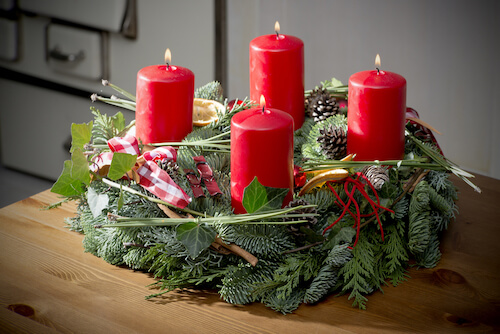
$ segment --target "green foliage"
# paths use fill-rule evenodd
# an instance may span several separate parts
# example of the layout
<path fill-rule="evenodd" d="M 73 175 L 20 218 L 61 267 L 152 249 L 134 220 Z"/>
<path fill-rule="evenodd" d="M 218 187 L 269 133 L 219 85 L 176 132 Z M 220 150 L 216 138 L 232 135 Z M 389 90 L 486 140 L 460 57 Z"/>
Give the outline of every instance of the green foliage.
<path fill-rule="evenodd" d="M 92 132 L 92 144 L 107 144 L 108 140 L 120 134 L 125 128 L 125 119 L 122 113 L 118 112 L 113 116 L 108 116 L 105 114 L 101 114 L 99 110 L 91 106 L 91 111 L 95 118 L 93 123 Z"/>
<path fill-rule="evenodd" d="M 325 88 L 333 88 L 343 86 L 343 83 L 339 80 L 333 77 L 332 79 L 321 82 L 321 85 Z"/>
<path fill-rule="evenodd" d="M 445 189 L 441 187 L 439 189 L 444 193 L 451 196 L 447 198 L 440 195 L 427 181 L 421 181 L 415 188 L 410 202 L 409 211 L 409 216 L 408 247 L 413 254 L 420 259 L 419 263 L 426 267 L 437 264 L 440 258 L 439 241 L 436 234 L 446 228 L 454 213 L 456 207 L 453 201 L 454 192 Z M 447 188 L 452 185 L 446 185 Z"/>
<path fill-rule="evenodd" d="M 302 146 L 302 157 L 310 159 L 327 159 L 327 158 L 322 151 L 320 144 L 317 140 L 318 137 L 320 137 L 320 129 L 326 128 L 330 125 L 343 128 L 347 133 L 347 118 L 343 115 L 334 115 L 321 122 L 314 125 L 311 130 L 307 136 L 307 140 Z"/>
<path fill-rule="evenodd" d="M 416 254 L 415 259 L 416 257 L 417 265 L 421 266 L 425 268 L 432 268 L 437 265 L 441 258 L 441 253 L 439 249 L 439 243 L 440 245 L 439 239 L 437 234 L 432 234 L 430 237 L 427 248 L 421 253 Z"/>
<path fill-rule="evenodd" d="M 336 196 L 326 187 L 315 189 L 302 197 L 307 203 L 314 204 L 319 215 L 316 224 L 299 229 L 311 236 L 305 250 L 286 225 L 257 224 L 225 224 L 221 222 L 209 226 L 197 222 L 165 227 L 128 227 L 98 228 L 115 224 L 108 219 L 108 214 L 136 218 L 166 218 L 165 213 L 153 202 L 137 195 L 108 185 L 98 179 L 90 182 L 88 150 L 88 142 L 102 146 L 112 137 L 124 135 L 128 128 L 121 113 L 109 117 L 92 108 L 95 117 L 93 123 L 72 125 L 72 158 L 64 163 L 63 172 L 51 190 L 68 198 L 79 200 L 77 216 L 66 220 L 71 229 L 84 234 L 83 249 L 111 263 L 150 272 L 158 279 L 152 286 L 160 291 L 147 297 L 152 298 L 177 288 L 192 287 L 217 289 L 224 300 L 234 304 L 244 304 L 257 301 L 278 312 L 286 314 L 294 311 L 303 303 L 315 303 L 334 292 L 348 293 L 353 305 L 362 309 L 366 308 L 367 296 L 389 282 L 396 286 L 406 280 L 408 263 L 413 258 L 419 266 L 431 268 L 440 261 L 439 240 L 440 232 L 446 228 L 456 213 L 457 190 L 444 171 L 432 171 L 411 191 L 395 202 L 402 193 L 406 183 L 416 170 L 414 166 L 395 166 L 389 169 L 389 180 L 378 193 L 382 205 L 392 208 L 394 213 L 380 212 L 385 238 L 382 242 L 377 221 L 365 224 L 371 217 L 363 217 L 358 244 L 352 248 L 356 233 L 353 218 L 348 214 L 327 232 L 323 233 L 341 214 L 343 208 L 336 204 Z M 192 197 L 192 192 L 183 171 L 187 168 L 196 169 L 192 156 L 203 155 L 213 170 L 215 179 L 223 195 L 194 198 L 187 208 L 213 217 L 230 216 L 233 223 L 230 188 L 230 154 L 226 152 L 231 118 L 238 112 L 252 106 L 246 98 L 244 104 L 239 104 L 219 115 L 219 121 L 204 127 L 195 128 L 184 140 L 186 144 L 214 138 L 220 139 L 224 145 L 218 147 L 182 146 L 178 149 L 178 172 L 171 172 L 172 179 Z M 338 115 L 317 124 L 310 117 L 294 135 L 294 163 L 300 166 L 308 163 L 308 159 L 324 159 L 317 140 L 319 129 L 330 124 L 348 129 L 346 116 Z M 244 204 L 248 212 L 258 212 L 280 207 L 288 189 L 275 189 L 263 186 L 256 180 L 245 191 Z M 115 154 L 108 176 L 117 182 L 151 198 L 156 198 L 133 181 L 119 179 L 135 162 L 136 156 Z M 257 266 L 253 267 L 235 254 L 224 255 L 215 251 L 211 246 L 217 233 L 226 242 L 235 244 L 258 258 Z M 212 82 L 198 89 L 196 96 L 223 101 L 219 83 Z M 435 150 L 409 139 L 406 148 L 409 157 L 426 157 L 429 151 Z M 347 91 L 337 79 L 322 82 L 323 87 L 340 96 Z M 371 208 L 366 199 L 356 192 L 362 213 L 369 213 Z M 343 201 L 348 200 L 343 187 L 334 185 Z M 366 189 L 375 200 L 370 190 Z"/>
<path fill-rule="evenodd" d="M 304 303 L 312 304 L 318 302 L 322 298 L 326 296 L 335 285 L 337 281 L 337 269 L 329 265 L 324 265 L 319 271 L 313 279 L 310 286 L 306 289 L 304 297 Z"/>
<path fill-rule="evenodd" d="M 409 257 L 408 251 L 405 247 L 406 243 L 404 239 L 404 229 L 399 229 L 394 225 L 388 225 L 385 230 L 385 242 L 382 246 L 383 259 L 385 263 L 384 269 L 384 275 L 390 279 L 391 283 L 395 286 L 406 280 L 406 268 Z M 399 224 L 404 226 L 404 222 L 399 222 Z"/>
<path fill-rule="evenodd" d="M 312 118 L 307 117 L 304 122 L 301 128 L 297 129 L 294 134 L 294 165 L 302 165 L 303 160 L 302 149 L 303 145 L 308 141 L 310 131 L 311 131 L 312 127 L 316 124 Z"/>
<path fill-rule="evenodd" d="M 279 225 L 272 225 L 268 224 L 260 225 L 240 225 L 223 224 L 216 226 L 220 237 L 225 241 L 234 243 L 261 259 L 279 259 L 281 253 L 294 247 L 292 239 L 285 226 Z"/>
<path fill-rule="evenodd" d="M 282 206 L 284 198 L 288 194 L 289 190 L 288 188 L 274 188 L 263 186 L 258 180 L 256 176 L 253 181 L 245 188 L 243 196 L 242 203 L 246 211 L 250 213 L 272 210 L 279 208 Z"/>
<path fill-rule="evenodd" d="M 131 154 L 115 152 L 112 159 L 108 174 L 108 177 L 113 180 L 117 180 L 123 177 L 125 173 L 132 169 L 135 164 L 137 160 L 137 155 L 131 155 Z"/>
<path fill-rule="evenodd" d="M 339 269 L 339 276 L 342 276 L 343 281 L 342 292 L 346 292 L 350 291 L 349 300 L 354 298 L 353 307 L 357 306 L 361 309 L 366 309 L 367 298 L 365 296 L 373 291 L 375 289 L 369 283 L 375 274 L 375 255 L 373 250 L 374 246 L 369 241 L 366 237 L 360 237 L 357 245 L 353 249 L 353 258 L 342 267 Z"/>
<path fill-rule="evenodd" d="M 208 248 L 215 239 L 216 233 L 211 227 L 205 226 L 201 224 L 193 223 L 186 223 L 179 225 L 176 229 L 177 239 L 181 241 L 188 251 L 192 259 L 194 259 L 204 250 Z"/>
<path fill-rule="evenodd" d="M 56 183 L 52 186 L 51 191 L 52 192 L 68 197 L 78 196 L 84 193 L 86 184 L 87 186 L 90 182 L 89 167 L 86 158 L 80 149 L 78 148 L 73 151 L 71 156 L 71 160 L 65 160 L 63 170 Z"/>
<path fill-rule="evenodd" d="M 309 193 L 304 194 L 303 199 L 310 203 L 318 206 L 316 208 L 319 213 L 325 214 L 330 211 L 335 202 L 336 198 L 334 194 L 333 194 L 328 188 L 324 187 L 320 189 L 316 189 Z"/>
<path fill-rule="evenodd" d="M 92 121 L 88 123 L 78 124 L 73 123 L 71 126 L 71 130 L 72 142 L 70 152 L 72 153 L 76 149 L 84 150 L 84 146 L 91 141 L 91 132 L 93 127 L 93 123 Z"/>
<path fill-rule="evenodd" d="M 258 297 L 253 293 L 257 284 L 265 281 L 271 279 L 273 273 L 270 267 L 260 262 L 255 268 L 248 264 L 241 264 L 235 266 L 233 265 L 228 267 L 228 271 L 222 281 L 222 286 L 219 291 L 221 298 L 230 303 L 235 304 L 246 304 L 252 302 L 257 301 Z"/>
<path fill-rule="evenodd" d="M 408 247 L 413 254 L 422 253 L 427 248 L 431 235 L 431 229 L 429 216 L 430 212 L 430 199 L 426 189 L 427 188 L 423 182 L 420 182 L 415 189 L 413 193 L 409 208 L 409 216 Z"/>
<path fill-rule="evenodd" d="M 220 83 L 216 81 L 212 81 L 196 89 L 194 93 L 194 97 L 197 98 L 212 100 L 222 103 L 223 101 L 223 91 L 222 87 Z"/>
<path fill-rule="evenodd" d="M 280 294 L 276 290 L 272 291 L 264 297 L 263 296 L 262 302 L 265 306 L 270 308 L 277 312 L 284 314 L 291 313 L 297 309 L 304 300 L 305 290 L 303 289 L 295 289 L 288 298 L 284 299 L 280 297 Z"/>

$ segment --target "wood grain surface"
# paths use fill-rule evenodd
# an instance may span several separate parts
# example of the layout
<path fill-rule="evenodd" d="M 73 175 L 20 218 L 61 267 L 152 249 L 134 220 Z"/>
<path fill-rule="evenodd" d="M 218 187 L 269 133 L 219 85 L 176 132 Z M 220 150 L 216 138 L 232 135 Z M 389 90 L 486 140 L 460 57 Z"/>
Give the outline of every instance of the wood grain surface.
<path fill-rule="evenodd" d="M 224 303 L 214 291 L 182 290 L 174 291 L 154 300 L 146 301 L 143 297 L 151 293 L 147 285 L 154 281 L 149 274 L 111 265 L 92 255 L 83 252 L 82 235 L 68 230 L 63 219 L 75 215 L 75 205 L 70 203 L 51 210 L 41 210 L 45 205 L 56 202 L 58 196 L 46 191 L 6 207 L 0 210 L 0 332 L 5 333 L 299 333 L 343 333 L 452 332 L 467 333 L 500 332 L 500 222 L 498 209 L 500 200 L 500 180 L 477 176 L 475 182 L 484 192 L 479 195 L 458 179 L 453 179 L 460 190 L 458 206 L 460 213 L 442 238 L 442 260 L 435 269 L 409 269 L 410 279 L 397 287 L 388 286 L 370 295 L 366 311 L 352 307 L 346 296 L 332 296 L 315 305 L 302 305 L 294 314 L 284 315 L 275 312 L 258 303 L 245 306 L 236 306 Z"/>

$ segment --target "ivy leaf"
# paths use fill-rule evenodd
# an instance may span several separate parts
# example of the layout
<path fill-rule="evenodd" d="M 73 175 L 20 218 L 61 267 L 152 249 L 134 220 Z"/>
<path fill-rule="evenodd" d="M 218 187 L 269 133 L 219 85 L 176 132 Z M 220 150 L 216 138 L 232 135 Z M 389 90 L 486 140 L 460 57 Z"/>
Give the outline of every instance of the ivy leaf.
<path fill-rule="evenodd" d="M 137 155 L 133 155 L 125 153 L 121 153 L 115 152 L 113 155 L 108 174 L 108 177 L 113 180 L 117 180 L 119 179 L 134 166 L 137 160 Z"/>
<path fill-rule="evenodd" d="M 256 176 L 251 183 L 245 188 L 242 201 L 243 206 L 248 213 L 278 209 L 282 207 L 283 201 L 290 189 L 286 188 L 275 188 L 263 186 L 258 180 Z"/>
<path fill-rule="evenodd" d="M 117 203 L 117 211 L 120 211 L 124 204 L 124 199 L 122 185 L 120 185 L 120 190 L 119 197 Z"/>
<path fill-rule="evenodd" d="M 336 87 L 343 86 L 343 83 L 339 80 L 333 77 L 331 80 L 331 83 L 332 87 Z"/>
<path fill-rule="evenodd" d="M 91 133 L 93 124 L 92 120 L 86 124 L 84 123 L 80 124 L 72 123 L 71 128 L 72 142 L 70 152 L 72 153 L 76 149 L 83 149 L 85 144 L 89 143 L 91 139 L 92 134 Z"/>
<path fill-rule="evenodd" d="M 190 255 L 193 259 L 197 257 L 204 249 L 208 248 L 215 239 L 216 235 L 215 231 L 207 227 L 194 222 L 180 224 L 176 229 L 177 238 L 187 249 Z"/>
<path fill-rule="evenodd" d="M 72 155 L 71 160 L 66 160 L 64 163 L 62 172 L 58 179 L 52 187 L 50 191 L 67 197 L 80 195 L 84 192 L 83 185 L 88 185 L 90 182 L 90 177 L 88 163 L 85 156 L 80 149 L 76 149 Z"/>
<path fill-rule="evenodd" d="M 91 180 L 89 171 L 89 167 L 87 159 L 83 152 L 78 148 L 72 153 L 71 160 L 72 164 L 71 169 L 71 176 L 72 178 L 80 181 L 86 185 L 89 185 Z"/>
<path fill-rule="evenodd" d="M 125 128 L 125 119 L 122 113 L 121 112 L 117 112 L 114 116 L 111 117 L 113 123 L 113 127 L 117 130 L 117 134 Z"/>
<path fill-rule="evenodd" d="M 63 170 L 61 174 L 57 180 L 51 188 L 51 192 L 59 194 L 63 196 L 69 197 L 78 195 L 82 193 L 81 186 L 81 181 L 75 180 L 71 177 L 71 167 L 72 163 L 71 160 L 64 161 Z"/>
<path fill-rule="evenodd" d="M 109 198 L 107 194 L 98 194 L 94 189 L 89 187 L 87 194 L 87 199 L 89 206 L 90 209 L 94 218 L 98 217 L 102 212 L 108 205 L 109 201 Z"/>

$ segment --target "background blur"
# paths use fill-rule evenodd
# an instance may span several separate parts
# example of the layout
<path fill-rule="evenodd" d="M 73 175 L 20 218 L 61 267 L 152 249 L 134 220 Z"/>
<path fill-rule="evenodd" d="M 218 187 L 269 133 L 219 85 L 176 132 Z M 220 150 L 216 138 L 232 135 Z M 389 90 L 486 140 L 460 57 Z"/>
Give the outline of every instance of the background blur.
<path fill-rule="evenodd" d="M 95 92 L 107 96 L 115 92 L 102 86 L 100 79 L 105 78 L 135 94 L 136 73 L 142 67 L 163 62 L 165 48 L 171 48 L 173 64 L 188 67 L 196 74 L 196 88 L 212 80 L 221 80 L 227 98 L 243 98 L 249 95 L 248 44 L 256 36 L 274 33 L 274 22 L 279 20 L 282 34 L 296 35 L 305 42 L 305 89 L 312 89 L 322 81 L 335 77 L 346 83 L 352 73 L 373 68 L 376 53 L 381 55 L 382 69 L 399 73 L 407 79 L 407 104 L 419 112 L 421 118 L 442 132 L 437 138 L 446 156 L 466 170 L 500 179 L 500 94 L 500 66 L 497 60 L 500 54 L 500 2 L 496 0 L 481 0 L 474 2 L 462 0 L 307 0 L 265 0 L 260 1 L 228 0 L 0 0 L 0 148 L 2 166 L 53 181 L 61 173 L 63 161 L 69 158 L 68 149 L 71 123 L 89 122 L 93 118 L 88 107 L 93 106 L 112 115 L 119 110 L 100 103 L 91 103 L 89 96 Z M 123 111 L 130 121 L 134 117 L 132 112 Z"/>

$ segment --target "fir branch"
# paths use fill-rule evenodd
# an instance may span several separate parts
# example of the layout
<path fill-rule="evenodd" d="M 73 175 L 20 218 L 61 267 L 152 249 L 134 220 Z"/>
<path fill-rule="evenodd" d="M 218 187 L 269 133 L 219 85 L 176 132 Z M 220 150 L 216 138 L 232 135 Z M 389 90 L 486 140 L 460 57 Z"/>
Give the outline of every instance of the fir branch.
<path fill-rule="evenodd" d="M 283 314 L 287 314 L 291 313 L 297 309 L 304 300 L 305 293 L 305 289 L 295 289 L 292 293 L 288 298 L 281 298 L 280 294 L 275 290 L 265 296 L 262 300 L 265 306 L 270 308 L 275 311 Z"/>
<path fill-rule="evenodd" d="M 416 254 L 416 260 L 418 265 L 427 268 L 432 268 L 437 265 L 441 258 L 441 253 L 439 249 L 440 242 L 437 234 L 431 234 L 428 244 L 426 248 L 422 253 Z"/>
<path fill-rule="evenodd" d="M 304 303 L 313 304 L 317 302 L 328 294 L 330 290 L 334 287 L 337 281 L 337 269 L 329 265 L 324 265 L 319 271 L 312 281 L 309 287 L 305 292 Z"/>
<path fill-rule="evenodd" d="M 421 182 L 416 187 L 412 195 L 409 208 L 409 219 L 408 242 L 408 247 L 413 254 L 423 253 L 427 247 L 431 237 L 431 229 L 429 216 L 430 212 L 428 189 L 425 183 Z"/>
<path fill-rule="evenodd" d="M 270 279 L 273 274 L 273 266 L 268 266 L 263 263 L 263 264 L 253 267 L 247 264 L 241 264 L 237 266 L 228 266 L 228 272 L 222 280 L 222 285 L 219 291 L 220 297 L 229 303 L 243 305 L 258 300 L 259 297 L 253 293 L 258 284 Z"/>
<path fill-rule="evenodd" d="M 286 226 L 277 226 L 268 224 L 262 225 L 253 225 L 243 224 L 239 225 L 221 224 L 214 226 L 224 241 L 234 243 L 251 253 L 260 258 L 269 259 L 277 259 L 281 258 L 281 253 L 285 250 L 293 247 L 292 241 L 286 230 Z"/>

